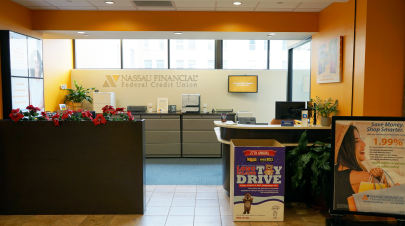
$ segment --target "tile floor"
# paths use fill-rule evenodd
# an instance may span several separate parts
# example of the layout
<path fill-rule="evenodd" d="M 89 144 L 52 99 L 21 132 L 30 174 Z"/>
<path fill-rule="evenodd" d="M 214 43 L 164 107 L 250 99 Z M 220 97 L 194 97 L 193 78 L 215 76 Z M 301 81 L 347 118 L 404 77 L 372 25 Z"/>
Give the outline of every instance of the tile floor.
<path fill-rule="evenodd" d="M 147 185 L 146 190 L 146 194 L 147 206 L 144 215 L 0 215 L 0 225 L 3 226 L 107 226 L 230 226 L 234 225 L 243 226 L 276 226 L 280 225 L 297 226 L 325 226 L 325 218 L 329 217 L 326 213 L 311 209 L 305 203 L 287 203 L 285 209 L 285 222 L 233 222 L 230 209 L 229 200 L 221 186 L 189 185 Z"/>

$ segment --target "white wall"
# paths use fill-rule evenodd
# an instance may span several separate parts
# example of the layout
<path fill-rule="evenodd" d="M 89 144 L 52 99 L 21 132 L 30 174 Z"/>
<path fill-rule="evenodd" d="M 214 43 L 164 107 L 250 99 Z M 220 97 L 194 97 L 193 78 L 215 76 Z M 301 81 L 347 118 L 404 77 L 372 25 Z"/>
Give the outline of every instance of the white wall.
<path fill-rule="evenodd" d="M 253 111 L 257 122 L 270 122 L 275 116 L 275 101 L 286 101 L 287 74 L 286 70 L 113 70 L 81 69 L 71 69 L 72 88 L 74 79 L 85 88 L 95 87 L 100 92 L 116 92 L 116 107 L 138 106 L 153 103 L 153 110 L 156 111 L 156 106 L 157 98 L 169 98 L 169 105 L 177 105 L 177 110 L 181 110 L 181 94 L 201 94 L 201 103 L 207 103 L 207 108 L 210 112 L 213 109 L 233 109 L 235 113 L 239 111 Z M 228 93 L 228 75 L 258 75 L 259 86 L 258 87 L 258 93 Z M 187 78 L 191 81 L 169 81 L 165 83 L 174 87 L 152 87 L 159 83 L 164 84 L 165 81 L 159 81 L 160 75 L 167 78 L 175 79 L 179 74 L 181 79 Z M 150 80 L 148 81 L 125 81 L 126 77 L 136 75 Z M 84 103 L 84 109 L 92 110 L 92 105 L 88 103 Z M 133 84 L 142 84 L 148 87 L 130 87 L 131 82 Z M 183 85 L 192 84 L 192 87 L 177 87 L 178 84 Z M 112 84 L 108 77 L 114 80 L 114 74 L 116 79 Z M 115 83 L 116 87 L 112 87 Z"/>

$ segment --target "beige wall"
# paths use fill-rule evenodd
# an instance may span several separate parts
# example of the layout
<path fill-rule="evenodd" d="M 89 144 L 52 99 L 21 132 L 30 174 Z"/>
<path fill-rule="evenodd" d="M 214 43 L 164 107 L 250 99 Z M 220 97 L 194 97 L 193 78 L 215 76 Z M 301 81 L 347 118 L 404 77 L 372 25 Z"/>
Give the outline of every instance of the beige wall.
<path fill-rule="evenodd" d="M 258 122 L 270 122 L 275 116 L 274 111 L 275 101 L 286 101 L 286 70 L 179 70 L 91 70 L 75 69 L 71 71 L 72 85 L 74 79 L 85 88 L 95 87 L 101 92 L 116 92 L 116 107 L 122 107 L 143 105 L 145 106 L 149 103 L 153 103 L 153 110 L 156 111 L 157 98 L 169 98 L 169 105 L 177 105 L 177 110 L 181 109 L 181 94 L 201 94 L 201 103 L 207 103 L 207 108 L 210 112 L 213 109 L 233 109 L 234 112 L 241 111 L 252 111 Z M 228 75 L 258 75 L 258 93 L 228 93 Z M 178 82 L 174 81 L 168 81 L 166 85 L 173 84 L 173 87 L 151 87 L 161 82 L 163 86 L 166 81 L 159 81 L 157 75 L 164 75 L 172 78 L 176 75 L 184 75 L 195 81 L 181 82 L 181 84 L 192 84 L 194 87 L 177 87 Z M 122 79 L 128 75 L 147 75 L 152 80 L 146 82 L 148 87 L 125 87 L 132 82 Z M 106 81 L 111 86 L 111 82 L 107 79 L 106 75 L 120 75 L 115 82 L 116 87 L 103 87 Z M 92 104 L 84 104 L 85 109 L 92 109 Z M 133 82 L 138 84 L 143 82 Z"/>

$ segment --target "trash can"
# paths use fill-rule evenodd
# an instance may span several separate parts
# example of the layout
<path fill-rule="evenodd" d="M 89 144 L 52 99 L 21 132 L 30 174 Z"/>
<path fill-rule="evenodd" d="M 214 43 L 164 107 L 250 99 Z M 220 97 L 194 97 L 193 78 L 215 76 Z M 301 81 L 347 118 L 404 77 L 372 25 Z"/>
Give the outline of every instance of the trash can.
<path fill-rule="evenodd" d="M 284 221 L 284 202 L 285 172 L 285 147 L 277 141 L 273 139 L 231 139 L 231 145 L 230 170 L 231 174 L 230 191 L 230 204 L 234 221 Z"/>

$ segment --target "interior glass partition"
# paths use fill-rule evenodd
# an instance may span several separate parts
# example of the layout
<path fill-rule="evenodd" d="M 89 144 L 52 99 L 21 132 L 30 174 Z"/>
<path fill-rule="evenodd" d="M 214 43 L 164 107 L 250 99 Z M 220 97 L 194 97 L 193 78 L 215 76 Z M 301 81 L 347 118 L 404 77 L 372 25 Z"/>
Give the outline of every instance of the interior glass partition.
<path fill-rule="evenodd" d="M 287 97 L 288 101 L 310 101 L 310 93 L 311 71 L 311 39 L 305 39 L 295 45 L 289 49 L 288 80 L 288 90 Z"/>

